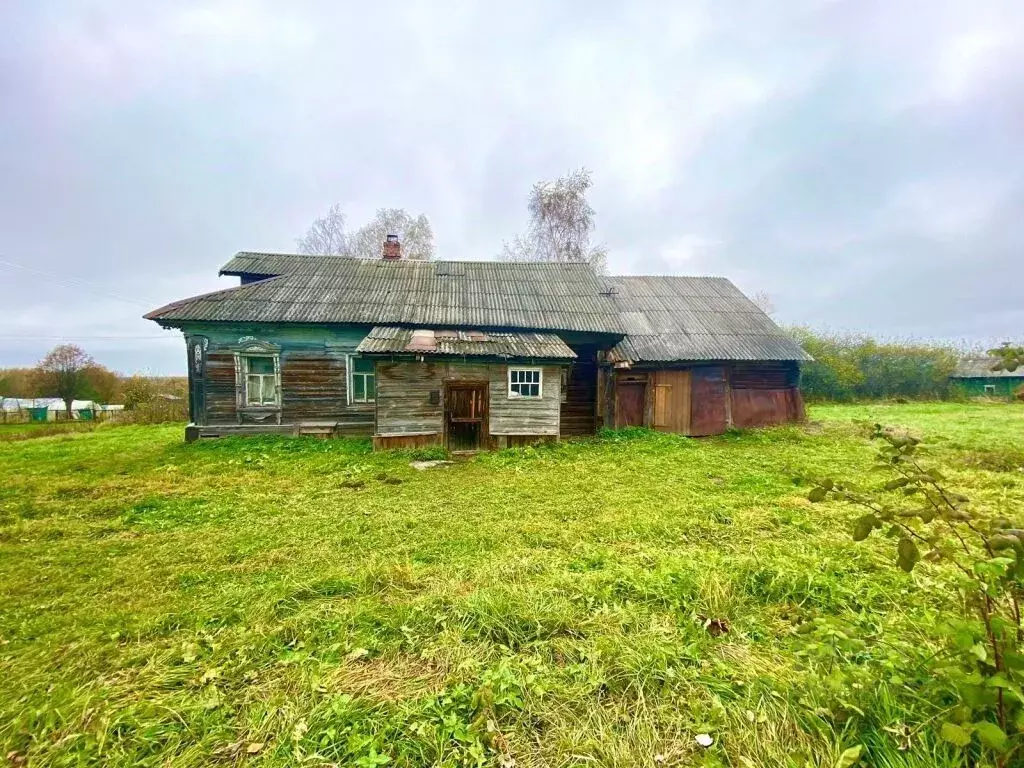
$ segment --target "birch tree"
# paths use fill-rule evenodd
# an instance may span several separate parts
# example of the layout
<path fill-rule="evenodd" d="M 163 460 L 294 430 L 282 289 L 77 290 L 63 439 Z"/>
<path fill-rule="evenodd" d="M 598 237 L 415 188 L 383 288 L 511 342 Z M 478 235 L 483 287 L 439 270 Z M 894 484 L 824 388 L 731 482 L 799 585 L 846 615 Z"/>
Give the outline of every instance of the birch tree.
<path fill-rule="evenodd" d="M 383 244 L 388 234 L 398 235 L 402 248 L 402 258 L 410 260 L 431 260 L 434 255 L 433 231 L 428 218 L 422 214 L 415 216 L 400 208 L 382 208 L 377 210 L 373 219 L 352 233 L 347 231 L 346 218 L 339 204 L 334 204 L 326 216 L 316 219 L 303 237 L 296 240 L 298 252 L 306 255 L 345 256 L 354 258 L 375 259 L 380 258 Z"/>
<path fill-rule="evenodd" d="M 534 184 L 528 199 L 529 224 L 526 232 L 505 243 L 500 257 L 507 261 L 527 261 L 589 263 L 602 273 L 607 270 L 607 251 L 604 246 L 590 243 L 595 229 L 595 213 L 586 196 L 592 184 L 591 172 L 584 167 L 552 181 L 542 181 Z"/>

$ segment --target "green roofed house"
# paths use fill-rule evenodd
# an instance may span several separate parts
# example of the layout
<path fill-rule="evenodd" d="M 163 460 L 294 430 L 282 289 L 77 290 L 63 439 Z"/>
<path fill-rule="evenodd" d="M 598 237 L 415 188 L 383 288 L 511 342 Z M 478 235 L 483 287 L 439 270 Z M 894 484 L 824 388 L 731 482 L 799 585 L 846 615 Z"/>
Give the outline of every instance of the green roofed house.
<path fill-rule="evenodd" d="M 1021 387 L 1024 387 L 1024 367 L 1019 367 L 1016 371 L 992 370 L 1000 364 L 996 358 L 989 356 L 977 356 L 961 360 L 951 377 L 954 384 L 959 386 L 969 397 L 1013 398 Z"/>
<path fill-rule="evenodd" d="M 239 286 L 174 302 L 145 316 L 184 333 L 189 361 L 190 419 L 185 439 L 252 433 L 372 435 L 378 449 L 443 445 L 454 451 L 497 448 L 595 433 L 601 427 L 643 426 L 693 435 L 721 433 L 731 425 L 756 426 L 803 419 L 798 366 L 809 356 L 727 279 L 698 277 L 601 277 L 588 264 L 477 262 L 403 260 L 399 240 L 389 235 L 380 260 L 242 252 L 230 260 L 219 273 L 240 278 Z"/>

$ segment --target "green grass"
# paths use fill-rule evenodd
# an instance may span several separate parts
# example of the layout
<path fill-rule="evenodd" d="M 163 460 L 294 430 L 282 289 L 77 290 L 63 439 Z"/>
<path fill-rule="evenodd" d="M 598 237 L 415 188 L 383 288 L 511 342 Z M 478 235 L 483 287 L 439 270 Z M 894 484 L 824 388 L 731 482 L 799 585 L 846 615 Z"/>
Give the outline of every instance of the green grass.
<path fill-rule="evenodd" d="M 830 504 L 810 506 L 796 477 L 829 473 L 868 481 L 872 449 L 858 420 L 904 425 L 928 437 L 932 458 L 981 505 L 1020 509 L 1024 496 L 1024 407 L 1008 405 L 815 406 L 808 425 L 694 440 L 639 431 L 549 447 L 498 452 L 423 473 L 409 467 L 410 454 L 371 454 L 368 442 L 303 439 L 228 439 L 184 445 L 180 426 L 125 426 L 0 443 L 0 752 L 37 765 L 468 765 L 833 766 L 843 749 L 862 743 L 867 764 L 878 766 L 967 766 L 936 735 L 935 721 L 950 704 L 947 688 L 929 667 L 938 650 L 945 573 L 927 565 L 907 575 L 893 568 L 886 540 L 853 543 L 847 529 L 854 512 Z M 695 743 L 698 732 L 716 740 L 707 750 Z"/>

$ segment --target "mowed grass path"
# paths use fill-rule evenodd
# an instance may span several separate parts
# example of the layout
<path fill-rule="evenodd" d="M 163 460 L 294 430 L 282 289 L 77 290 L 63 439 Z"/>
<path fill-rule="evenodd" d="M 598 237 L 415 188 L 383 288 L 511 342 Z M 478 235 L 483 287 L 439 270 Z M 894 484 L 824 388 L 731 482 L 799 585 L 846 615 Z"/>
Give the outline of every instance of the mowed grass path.
<path fill-rule="evenodd" d="M 400 765 L 833 766 L 844 749 L 862 744 L 866 765 L 967 765 L 936 739 L 934 722 L 951 703 L 928 665 L 941 647 L 938 612 L 951 609 L 941 588 L 948 575 L 928 565 L 908 576 L 894 569 L 886 540 L 855 544 L 849 534 L 850 509 L 807 503 L 801 477 L 829 474 L 877 484 L 861 419 L 905 426 L 929 438 L 930 456 L 979 506 L 1020 510 L 1024 499 L 1024 409 L 1020 405 L 931 405 L 814 407 L 809 426 L 756 431 L 698 440 L 637 432 L 544 448 L 501 452 L 421 473 L 409 467 L 409 455 L 370 453 L 367 442 L 302 439 L 234 439 L 183 445 L 181 427 L 119 427 L 0 444 L 0 749 L 13 765 Z M 715 739 L 708 749 L 694 741 L 703 732 Z"/>

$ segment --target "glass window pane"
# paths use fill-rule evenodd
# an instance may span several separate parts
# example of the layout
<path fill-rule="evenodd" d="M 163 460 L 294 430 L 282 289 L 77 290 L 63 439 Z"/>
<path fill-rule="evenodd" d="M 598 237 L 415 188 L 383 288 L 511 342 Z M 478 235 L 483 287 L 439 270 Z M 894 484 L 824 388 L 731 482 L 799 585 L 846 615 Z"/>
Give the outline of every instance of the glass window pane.
<path fill-rule="evenodd" d="M 272 375 L 267 376 L 262 376 L 262 402 L 265 404 L 275 404 L 277 399 L 276 388 L 276 378 Z"/>
<path fill-rule="evenodd" d="M 375 400 L 375 376 L 371 375 L 365 376 L 366 382 L 366 399 L 369 401 Z"/>
<path fill-rule="evenodd" d="M 247 398 L 246 397 L 247 404 L 255 405 L 260 403 L 261 391 L 261 377 L 258 375 L 248 375 L 246 384 Z"/>
<path fill-rule="evenodd" d="M 529 395 L 533 397 L 539 396 L 539 384 L 530 384 L 529 387 Z"/>
<path fill-rule="evenodd" d="M 353 388 L 353 399 L 357 401 L 361 401 L 365 399 L 365 389 L 364 376 L 355 373 L 352 378 Z"/>
<path fill-rule="evenodd" d="M 273 358 L 269 357 L 250 357 L 248 360 L 248 370 L 250 374 L 274 374 Z"/>
<path fill-rule="evenodd" d="M 374 362 L 372 359 L 356 357 L 352 359 L 354 372 L 373 373 L 374 371 Z"/>

